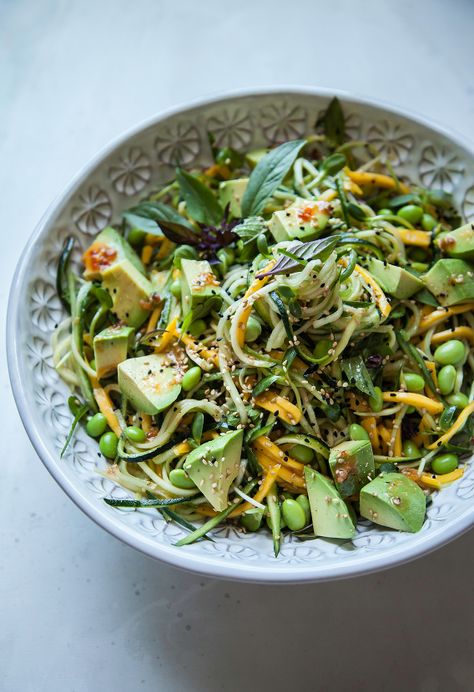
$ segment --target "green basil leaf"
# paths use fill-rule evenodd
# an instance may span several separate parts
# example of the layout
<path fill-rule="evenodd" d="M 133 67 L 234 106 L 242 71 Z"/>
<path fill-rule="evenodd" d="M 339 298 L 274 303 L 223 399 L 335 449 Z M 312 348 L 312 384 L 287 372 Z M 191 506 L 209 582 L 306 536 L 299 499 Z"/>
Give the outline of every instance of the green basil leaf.
<path fill-rule="evenodd" d="M 181 215 L 170 206 L 160 202 L 144 202 L 130 209 L 127 213 L 153 220 L 165 236 L 173 242 L 180 244 L 198 245 L 201 239 L 199 232 L 196 231 L 186 218 Z"/>
<path fill-rule="evenodd" d="M 269 434 L 274 426 L 276 422 L 273 422 L 263 427 L 251 429 L 246 435 L 246 439 L 245 441 L 247 445 L 249 445 L 261 436 Z"/>
<path fill-rule="evenodd" d="M 396 209 L 410 203 L 418 204 L 422 203 L 421 202 L 420 198 L 416 195 L 412 193 L 406 193 L 408 194 L 398 195 L 389 200 L 386 204 L 387 208 Z"/>
<path fill-rule="evenodd" d="M 374 385 L 361 355 L 341 361 L 342 369 L 346 375 L 350 384 L 356 387 L 360 391 L 368 396 L 374 396 L 375 394 Z"/>
<path fill-rule="evenodd" d="M 344 114 L 338 97 L 334 97 L 329 104 L 328 107 L 319 120 L 317 124 L 323 124 L 324 133 L 329 141 L 334 146 L 339 146 L 346 140 L 345 119 Z"/>
<path fill-rule="evenodd" d="M 279 259 L 271 269 L 263 273 L 256 274 L 256 279 L 279 274 L 289 274 L 300 269 L 301 264 L 305 264 L 309 261 L 317 259 L 325 261 L 339 242 L 339 236 L 335 235 L 329 237 L 315 240 L 305 243 L 298 241 L 291 243 L 284 251 L 292 254 Z"/>
<path fill-rule="evenodd" d="M 258 396 L 268 389 L 275 382 L 280 379 L 278 375 L 271 375 L 266 377 L 259 381 L 252 391 L 252 395 L 254 398 Z"/>
<path fill-rule="evenodd" d="M 186 203 L 187 210 L 192 218 L 200 223 L 208 225 L 216 225 L 221 222 L 223 215 L 223 211 L 213 191 L 203 184 L 199 179 L 180 168 L 176 168 L 176 176 L 180 189 L 181 194 Z"/>
<path fill-rule="evenodd" d="M 252 216 L 244 220 L 232 229 L 234 233 L 243 239 L 253 239 L 265 232 L 267 228 L 265 220 L 259 216 Z"/>
<path fill-rule="evenodd" d="M 152 235 L 158 235 L 163 236 L 162 232 L 157 222 L 152 219 L 132 213 L 128 212 L 124 212 L 122 215 L 132 229 L 136 229 Z"/>
<path fill-rule="evenodd" d="M 306 140 L 295 140 L 287 142 L 272 150 L 260 160 L 251 174 L 242 201 L 242 217 L 257 215 L 262 212 L 266 202 L 282 182 L 301 150 L 306 144 Z"/>

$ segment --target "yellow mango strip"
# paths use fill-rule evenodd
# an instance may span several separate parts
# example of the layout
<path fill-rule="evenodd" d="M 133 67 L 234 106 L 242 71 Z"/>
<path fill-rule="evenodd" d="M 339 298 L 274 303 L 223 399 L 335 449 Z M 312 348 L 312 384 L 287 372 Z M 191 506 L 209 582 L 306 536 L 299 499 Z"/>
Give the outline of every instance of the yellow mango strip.
<path fill-rule="evenodd" d="M 388 451 L 390 443 L 391 438 L 391 434 L 390 431 L 383 425 L 381 424 L 377 426 L 377 431 L 379 435 L 380 439 L 383 444 L 382 446 Z"/>
<path fill-rule="evenodd" d="M 152 419 L 150 415 L 145 413 L 141 413 L 140 415 L 141 421 L 141 425 L 144 432 L 147 433 L 149 432 L 152 426 Z"/>
<path fill-rule="evenodd" d="M 409 392 L 396 391 L 398 392 L 383 392 L 383 401 L 393 403 L 401 403 L 409 406 L 411 405 L 417 408 L 424 408 L 430 413 L 434 414 L 441 413 L 444 407 L 442 403 L 431 399 L 421 394 Z"/>
<path fill-rule="evenodd" d="M 104 415 L 111 430 L 119 437 L 122 433 L 122 428 L 115 413 L 113 404 L 107 392 L 101 387 L 96 378 L 91 377 L 90 379 L 93 390 L 94 397 L 98 405 L 100 412 Z"/>
<path fill-rule="evenodd" d="M 157 306 L 159 307 L 154 308 L 149 318 L 146 331 L 149 332 L 154 331 L 161 313 L 161 306 Z"/>
<path fill-rule="evenodd" d="M 386 317 L 391 313 L 391 307 L 384 293 L 378 284 L 368 272 L 356 263 L 355 267 L 355 271 L 369 284 L 372 289 L 376 303 L 382 315 Z M 345 258 L 340 258 L 346 261 Z"/>
<path fill-rule="evenodd" d="M 376 421 L 376 417 L 369 416 L 371 417 L 364 417 L 361 424 L 368 434 L 373 447 L 378 451 L 379 449 L 379 435 Z"/>
<path fill-rule="evenodd" d="M 444 330 L 440 332 L 434 333 L 431 339 L 432 344 L 437 345 L 445 342 L 451 339 L 465 339 L 469 341 L 474 345 L 474 329 L 470 327 L 466 326 L 460 326 L 452 329 Z"/>
<path fill-rule="evenodd" d="M 254 399 L 256 405 L 276 415 L 281 419 L 291 425 L 294 425 L 300 422 L 302 415 L 301 411 L 293 404 L 285 398 L 280 396 L 275 392 L 271 390 L 267 390 Z"/>
<path fill-rule="evenodd" d="M 415 246 L 425 248 L 429 247 L 431 240 L 431 233 L 419 230 L 415 230 L 403 228 L 397 228 L 396 233 L 402 242 L 406 245 Z"/>
<path fill-rule="evenodd" d="M 219 435 L 215 430 L 213 431 L 207 431 L 203 433 L 202 438 L 202 442 L 208 441 L 216 438 L 220 436 Z"/>
<path fill-rule="evenodd" d="M 178 335 L 176 327 L 177 323 L 177 317 L 176 317 L 167 325 L 166 330 L 160 337 L 158 346 L 155 347 L 155 352 L 160 353 L 166 351 L 172 342 Z"/>
<path fill-rule="evenodd" d="M 215 350 L 200 347 L 197 341 L 191 336 L 187 334 L 183 334 L 179 337 L 183 343 L 191 348 L 196 351 L 196 354 L 211 363 L 216 367 L 218 367 L 218 355 Z"/>
<path fill-rule="evenodd" d="M 252 443 L 255 450 L 262 453 L 273 460 L 273 461 L 289 468 L 303 474 L 305 465 L 293 459 L 285 452 L 275 444 L 265 435 L 259 437 Z"/>
<path fill-rule="evenodd" d="M 474 309 L 474 302 L 467 303 L 445 308 L 441 307 L 434 310 L 420 320 L 418 331 L 423 332 L 435 325 L 445 321 L 454 315 L 461 314 Z"/>
<path fill-rule="evenodd" d="M 161 244 L 165 239 L 165 237 L 152 234 L 146 234 L 145 239 L 145 243 L 148 245 L 155 246 Z"/>
<path fill-rule="evenodd" d="M 151 260 L 153 252 L 153 248 L 152 246 L 147 244 L 143 246 L 141 254 L 141 260 L 143 264 L 148 265 Z"/>
<path fill-rule="evenodd" d="M 261 503 L 265 498 L 277 479 L 280 469 L 280 465 L 272 463 L 266 470 L 267 474 L 263 477 L 262 482 L 258 490 L 255 494 L 253 499 L 256 501 Z M 230 514 L 230 519 L 241 515 L 246 511 L 253 508 L 255 506 L 249 502 L 245 502 Z"/>
<path fill-rule="evenodd" d="M 463 409 L 458 417 L 452 426 L 437 440 L 427 447 L 431 450 L 440 447 L 447 442 L 460 430 L 461 430 L 467 420 L 472 413 L 474 413 L 474 401 L 467 406 Z"/>
<path fill-rule="evenodd" d="M 163 259 L 168 256 L 173 249 L 174 247 L 174 243 L 172 243 L 169 239 L 165 238 L 164 238 L 162 242 L 159 250 L 156 256 L 156 259 L 159 260 Z"/>
<path fill-rule="evenodd" d="M 328 202 L 332 201 L 337 197 L 337 193 L 336 190 L 331 189 L 327 189 L 318 197 L 318 201 L 324 201 Z"/>
<path fill-rule="evenodd" d="M 349 191 L 358 196 L 363 196 L 363 192 L 361 188 L 357 183 L 350 179 L 344 181 L 343 187 L 345 191 Z"/>
<path fill-rule="evenodd" d="M 425 361 L 425 364 L 431 375 L 436 388 L 438 387 L 438 381 L 436 368 L 436 364 L 432 361 Z M 432 392 L 428 385 L 425 385 L 425 391 L 426 395 L 432 399 L 437 400 L 434 392 Z"/>
<path fill-rule="evenodd" d="M 396 189 L 405 194 L 410 192 L 410 188 L 405 184 L 401 182 L 398 182 L 393 178 L 387 175 L 366 171 L 352 171 L 345 167 L 344 171 L 351 180 L 357 184 L 362 186 L 367 185 L 372 185 L 378 187 L 389 189 Z"/>
<path fill-rule="evenodd" d="M 243 347 L 245 340 L 245 333 L 248 320 L 252 310 L 252 305 L 247 304 L 241 314 L 238 325 L 237 336 L 238 342 L 240 347 Z M 244 295 L 243 300 L 247 299 L 265 285 L 268 281 L 270 277 L 266 276 L 260 279 L 255 279 L 249 287 Z M 263 273 L 271 269 L 275 262 L 276 261 L 272 261 L 261 270 L 259 272 Z"/>
<path fill-rule="evenodd" d="M 204 174 L 209 177 L 215 177 L 218 175 L 225 179 L 229 179 L 231 176 L 231 172 L 227 165 L 219 164 L 215 163 L 205 170 Z"/>
<path fill-rule="evenodd" d="M 175 456 L 181 456 L 188 453 L 191 449 L 191 448 L 188 442 L 184 441 L 183 441 L 174 446 L 173 449 Z"/>
<path fill-rule="evenodd" d="M 287 486 L 297 490 L 306 489 L 306 485 L 303 477 L 294 471 L 280 466 L 277 476 L 280 481 Z M 258 452 L 256 455 L 260 465 L 267 471 L 275 465 L 274 460 L 265 454 Z"/>
<path fill-rule="evenodd" d="M 303 372 L 308 369 L 308 365 L 297 356 L 293 361 L 290 369 L 293 369 L 299 372 Z M 284 351 L 273 350 L 269 352 L 270 356 L 276 360 L 282 361 L 284 355 Z"/>
<path fill-rule="evenodd" d="M 427 473 L 422 473 L 420 477 L 421 482 L 426 486 L 435 489 L 441 489 L 445 485 L 449 484 L 461 478 L 464 474 L 464 469 L 459 468 L 448 474 L 438 475 L 434 475 Z"/>

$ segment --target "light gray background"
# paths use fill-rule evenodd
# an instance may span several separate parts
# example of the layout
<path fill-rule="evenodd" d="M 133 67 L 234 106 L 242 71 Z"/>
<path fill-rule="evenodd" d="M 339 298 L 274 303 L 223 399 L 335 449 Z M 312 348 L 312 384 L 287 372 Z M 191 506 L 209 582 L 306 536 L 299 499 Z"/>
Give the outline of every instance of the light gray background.
<path fill-rule="evenodd" d="M 474 670 L 472 625 L 474 532 L 416 563 L 355 580 L 301 587 L 266 587 L 219 582 L 180 572 L 145 558 L 106 534 L 78 511 L 47 474 L 30 446 L 16 412 L 3 365 L 0 405 L 3 425 L 0 484 L 0 690 L 7 692 L 81 692 L 123 690 L 204 692 L 248 690 L 277 692 L 289 689 L 447 692 L 472 689 Z M 144 1 L 0 0 L 0 289 L 2 323 L 13 268 L 33 228 L 49 202 L 97 149 L 128 127 L 176 103 L 228 89 L 253 85 L 296 83 L 353 90 L 417 110 L 473 139 L 474 108 L 473 3 L 469 0 L 396 1 L 340 0 L 236 0 L 152 0 Z"/>

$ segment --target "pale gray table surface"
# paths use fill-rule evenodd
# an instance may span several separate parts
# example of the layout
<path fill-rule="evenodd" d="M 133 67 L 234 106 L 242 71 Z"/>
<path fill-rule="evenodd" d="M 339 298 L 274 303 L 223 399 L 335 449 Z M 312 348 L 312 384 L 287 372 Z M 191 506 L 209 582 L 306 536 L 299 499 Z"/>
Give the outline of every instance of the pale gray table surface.
<path fill-rule="evenodd" d="M 98 528 L 65 497 L 34 454 L 15 410 L 2 357 L 1 413 L 3 425 L 0 486 L 0 690 L 7 692 L 78 692 L 132 690 L 177 692 L 226 690 L 279 691 L 290 689 L 324 690 L 451 691 L 474 689 L 473 618 L 473 533 L 414 563 L 355 580 L 297 587 L 266 587 L 215 581 L 181 572 L 139 555 Z M 222 1 L 164 0 L 144 1 L 0 0 L 0 291 L 2 323 L 13 267 L 37 220 L 53 198 L 82 164 L 110 139 L 137 122 L 181 101 L 231 88 L 268 84 L 305 84 L 346 89 L 411 108 L 474 138 L 474 62 L 473 55 L 474 3 L 469 0 L 395 1 L 308 0 Z"/>

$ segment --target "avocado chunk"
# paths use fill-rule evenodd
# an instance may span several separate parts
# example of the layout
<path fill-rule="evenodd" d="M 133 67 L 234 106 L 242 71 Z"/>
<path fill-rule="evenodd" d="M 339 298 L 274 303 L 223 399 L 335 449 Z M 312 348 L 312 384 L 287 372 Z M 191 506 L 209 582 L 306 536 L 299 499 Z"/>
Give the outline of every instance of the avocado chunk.
<path fill-rule="evenodd" d="M 315 201 L 299 198 L 285 209 L 274 212 L 271 217 L 269 224 L 269 228 L 276 241 L 279 242 L 296 239 L 303 241 L 309 241 L 319 236 L 327 225 L 331 210 L 331 205 L 324 201 Z"/>
<path fill-rule="evenodd" d="M 370 257 L 367 266 L 370 273 L 385 292 L 399 299 L 403 299 L 408 298 L 425 287 L 420 279 L 401 267 L 386 263 L 376 258 Z"/>
<path fill-rule="evenodd" d="M 334 481 L 339 492 L 343 498 L 350 498 L 358 495 L 362 486 L 364 485 L 375 476 L 375 468 L 374 459 L 371 442 L 363 440 L 361 441 L 347 441 L 343 442 L 331 449 L 329 459 L 329 464 Z"/>
<path fill-rule="evenodd" d="M 145 356 L 127 359 L 118 365 L 118 384 L 123 395 L 127 398 L 137 411 L 154 415 L 167 408 L 177 399 L 181 390 L 181 385 L 177 380 L 176 367 L 170 363 L 166 355 L 162 354 L 152 354 Z"/>
<path fill-rule="evenodd" d="M 474 223 L 468 223 L 454 230 L 441 233 L 436 237 L 435 244 L 439 247 L 443 254 L 447 255 L 452 258 L 470 260 L 474 260 Z"/>
<path fill-rule="evenodd" d="M 360 493 L 360 514 L 375 523 L 401 531 L 416 532 L 420 530 L 424 522 L 426 507 L 426 497 L 420 487 L 412 480 L 400 473 L 382 473 L 363 488 Z"/>
<path fill-rule="evenodd" d="M 153 290 L 151 284 L 146 277 L 142 275 L 130 261 L 125 259 L 104 270 L 102 275 L 104 288 L 108 291 L 113 301 L 112 310 L 123 323 L 136 328 L 140 327 L 150 312 L 147 302 Z"/>
<path fill-rule="evenodd" d="M 171 273 L 167 270 L 161 271 L 155 270 L 151 272 L 150 279 L 151 284 L 153 293 L 158 294 L 161 298 L 165 293 L 165 287 L 168 281 Z"/>
<path fill-rule="evenodd" d="M 226 433 L 201 445 L 189 453 L 183 467 L 186 472 L 216 511 L 223 511 L 228 505 L 228 491 L 238 473 L 240 463 L 243 438 L 243 429 Z"/>
<path fill-rule="evenodd" d="M 134 331 L 133 327 L 119 326 L 115 326 L 106 328 L 96 335 L 93 342 L 94 356 L 96 364 L 96 370 L 98 379 L 112 375 L 116 370 L 119 363 L 126 360 L 128 352 L 133 343 Z"/>
<path fill-rule="evenodd" d="M 469 301 L 474 300 L 474 266 L 463 260 L 447 258 L 438 260 L 434 265 L 423 277 L 423 281 L 426 286 L 437 299 L 442 306 L 446 307 Z"/>
<path fill-rule="evenodd" d="M 108 227 L 101 231 L 83 255 L 83 262 L 85 267 L 84 274 L 84 278 L 88 280 L 100 279 L 104 271 L 114 264 L 124 259 L 128 260 L 140 273 L 145 274 L 144 266 L 136 253 L 131 246 L 118 231 L 111 227 Z"/>
<path fill-rule="evenodd" d="M 219 283 L 211 268 L 209 262 L 197 260 L 181 259 L 182 279 L 182 306 L 183 314 L 186 315 L 192 310 L 196 318 L 198 313 L 200 318 L 220 307 L 222 300 L 219 294 Z"/>
<path fill-rule="evenodd" d="M 229 216 L 235 218 L 240 218 L 242 213 L 241 210 L 241 205 L 242 199 L 248 184 L 248 178 L 238 178 L 231 180 L 221 182 L 219 186 L 219 201 L 224 209 L 229 205 Z"/>
<path fill-rule="evenodd" d="M 315 535 L 331 538 L 349 539 L 354 537 L 356 532 L 353 512 L 342 498 L 332 481 L 313 469 L 306 466 L 304 472 L 314 531 Z"/>

